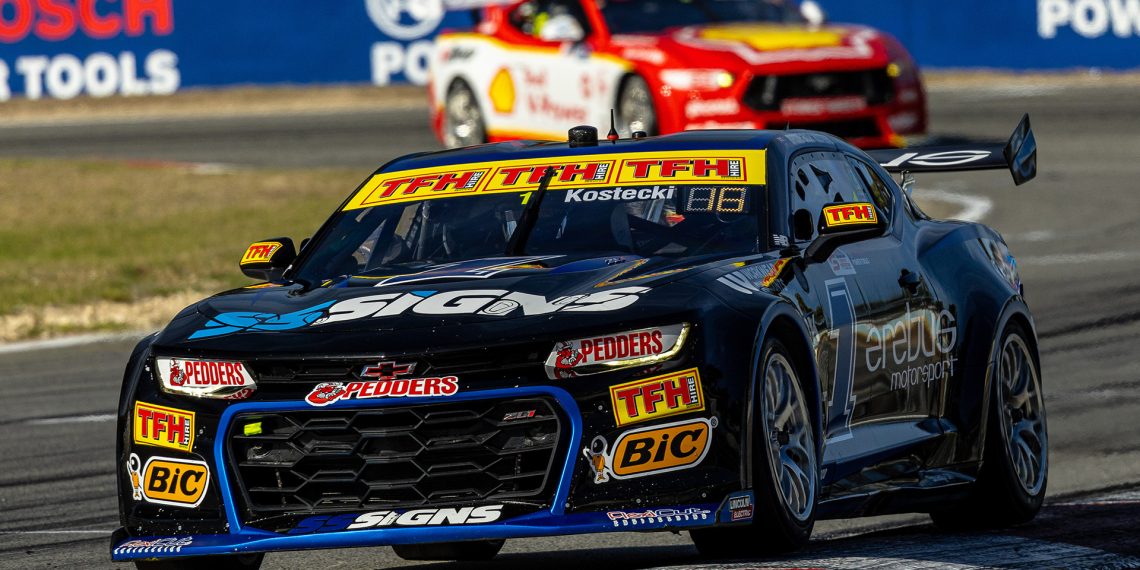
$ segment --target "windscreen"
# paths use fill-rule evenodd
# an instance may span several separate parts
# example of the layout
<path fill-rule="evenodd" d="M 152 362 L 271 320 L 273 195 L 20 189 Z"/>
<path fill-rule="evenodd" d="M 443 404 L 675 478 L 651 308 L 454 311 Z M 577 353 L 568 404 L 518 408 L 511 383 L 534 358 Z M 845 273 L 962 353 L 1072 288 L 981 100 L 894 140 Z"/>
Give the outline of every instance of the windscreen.
<path fill-rule="evenodd" d="M 294 276 L 312 283 L 344 276 L 397 275 L 433 265 L 502 256 L 602 256 L 625 255 L 674 258 L 751 253 L 759 250 L 760 221 L 765 216 L 766 153 L 762 150 L 681 150 L 677 151 L 575 155 L 455 164 L 377 173 L 363 185 L 304 252 Z"/>
<path fill-rule="evenodd" d="M 659 185 L 638 188 L 617 186 L 549 190 L 539 205 L 536 222 L 525 242 L 524 255 L 586 255 L 594 257 L 631 254 L 645 257 L 662 256 L 677 258 L 705 255 L 753 253 L 760 247 L 758 223 L 764 201 L 761 186 L 729 185 Z M 399 274 L 425 266 L 506 255 L 512 234 L 517 231 L 528 201 L 535 198 L 533 191 L 425 200 L 372 207 L 340 213 L 330 233 L 310 247 L 315 248 L 296 276 L 313 283 L 338 277 Z"/>
<path fill-rule="evenodd" d="M 798 8 L 792 0 L 599 0 L 599 5 L 605 20 L 612 34 L 646 33 L 676 27 L 715 23 L 754 22 L 797 22 L 802 20 Z"/>

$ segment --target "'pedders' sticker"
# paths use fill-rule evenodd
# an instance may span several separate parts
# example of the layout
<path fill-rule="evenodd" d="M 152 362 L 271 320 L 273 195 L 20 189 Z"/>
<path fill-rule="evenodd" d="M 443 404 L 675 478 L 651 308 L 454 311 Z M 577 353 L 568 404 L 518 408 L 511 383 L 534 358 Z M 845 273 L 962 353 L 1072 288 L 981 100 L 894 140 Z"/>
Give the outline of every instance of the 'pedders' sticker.
<path fill-rule="evenodd" d="M 305 399 L 307 403 L 314 406 L 322 407 L 337 401 L 380 398 L 453 396 L 458 392 L 458 378 L 453 376 L 448 377 L 377 380 L 341 383 L 337 382 L 317 384 Z"/>

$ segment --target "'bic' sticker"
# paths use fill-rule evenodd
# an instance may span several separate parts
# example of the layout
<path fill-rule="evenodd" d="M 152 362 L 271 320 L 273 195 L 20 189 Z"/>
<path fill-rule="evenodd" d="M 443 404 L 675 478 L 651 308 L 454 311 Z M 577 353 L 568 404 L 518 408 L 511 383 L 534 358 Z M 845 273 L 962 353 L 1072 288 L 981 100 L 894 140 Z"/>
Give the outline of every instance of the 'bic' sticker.
<path fill-rule="evenodd" d="M 869 203 L 849 203 L 823 207 L 823 218 L 825 227 L 832 228 L 853 225 L 874 225 L 878 223 L 877 213 L 873 205 Z"/>
<path fill-rule="evenodd" d="M 603 483 L 613 479 L 630 479 L 691 468 L 699 464 L 706 456 L 711 445 L 712 433 L 718 422 L 716 418 L 699 418 L 631 430 L 620 435 L 611 448 L 604 436 L 597 436 L 584 452 L 594 473 L 596 483 Z"/>
<path fill-rule="evenodd" d="M 147 502 L 178 507 L 197 507 L 203 501 L 210 477 L 208 465 L 202 461 L 157 457 L 150 457 L 142 471 L 140 488 L 136 488 L 136 497 L 140 494 Z M 137 466 L 137 456 L 132 454 L 132 463 Z M 132 473 L 132 485 L 137 480 Z"/>
<path fill-rule="evenodd" d="M 258 263 L 267 263 L 271 260 L 274 253 L 284 245 L 279 242 L 258 242 L 249 246 L 242 258 L 239 264 L 244 265 Z"/>

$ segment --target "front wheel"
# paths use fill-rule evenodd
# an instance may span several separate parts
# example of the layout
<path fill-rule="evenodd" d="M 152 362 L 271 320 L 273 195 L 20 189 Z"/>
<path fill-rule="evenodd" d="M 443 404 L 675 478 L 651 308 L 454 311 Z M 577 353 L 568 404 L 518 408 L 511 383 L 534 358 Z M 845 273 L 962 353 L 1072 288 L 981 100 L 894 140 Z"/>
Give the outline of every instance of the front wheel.
<path fill-rule="evenodd" d="M 1003 527 L 1027 522 L 1035 517 L 1042 505 L 1047 485 L 1048 467 L 1048 439 L 1043 392 L 1040 379 L 1038 356 L 1025 329 L 1019 323 L 1009 323 L 995 346 L 997 357 L 991 368 L 988 426 L 986 431 L 982 466 L 969 498 L 953 506 L 932 512 L 931 516 L 936 525 L 947 530 L 966 530 Z"/>
<path fill-rule="evenodd" d="M 405 560 L 422 561 L 485 561 L 494 558 L 505 544 L 505 540 L 489 540 L 443 543 L 394 545 L 392 548 L 399 557 Z"/>
<path fill-rule="evenodd" d="M 704 556 L 717 557 L 751 554 L 779 554 L 796 550 L 806 545 L 813 530 L 820 483 L 814 426 L 803 386 L 789 351 L 778 339 L 769 339 L 764 346 L 762 375 L 759 379 L 753 452 L 754 491 L 757 501 L 754 520 L 749 526 L 695 530 L 690 533 L 699 552 Z"/>
<path fill-rule="evenodd" d="M 444 143 L 449 148 L 465 147 L 480 144 L 487 142 L 486 128 L 483 113 L 474 92 L 466 82 L 458 78 L 449 88 L 446 97 L 444 107 L 444 118 L 442 127 Z"/>
<path fill-rule="evenodd" d="M 135 561 L 136 568 L 140 570 L 258 570 L 262 564 L 265 554 L 247 554 L 243 555 L 227 555 L 178 558 L 167 560 Z"/>
<path fill-rule="evenodd" d="M 627 137 L 636 131 L 642 131 L 652 136 L 658 134 L 657 117 L 649 85 L 641 76 L 631 75 L 624 81 L 619 94 L 617 108 L 618 129 L 620 134 Z"/>

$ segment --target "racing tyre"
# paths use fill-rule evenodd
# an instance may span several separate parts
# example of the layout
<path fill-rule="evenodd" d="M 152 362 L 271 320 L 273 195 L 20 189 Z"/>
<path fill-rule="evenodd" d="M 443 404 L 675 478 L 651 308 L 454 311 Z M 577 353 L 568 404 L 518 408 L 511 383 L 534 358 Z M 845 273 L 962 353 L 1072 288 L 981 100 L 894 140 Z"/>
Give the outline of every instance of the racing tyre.
<path fill-rule="evenodd" d="M 634 74 L 625 79 L 618 97 L 617 112 L 618 130 L 624 136 L 629 137 L 634 130 L 643 131 L 652 136 L 657 134 L 657 120 L 652 96 L 648 83 L 641 77 Z"/>
<path fill-rule="evenodd" d="M 494 540 L 425 544 L 393 545 L 393 549 L 398 556 L 404 560 L 425 561 L 483 561 L 493 559 L 505 544 L 505 540 Z"/>
<path fill-rule="evenodd" d="M 954 506 L 932 512 L 931 517 L 936 525 L 947 530 L 970 530 L 1003 527 L 1027 522 L 1035 517 L 1041 507 L 1046 491 L 1048 471 L 1048 437 L 1038 354 L 1024 328 L 1019 323 L 1009 323 L 995 346 L 996 358 L 991 367 L 988 427 L 985 436 L 983 463 L 969 498 Z"/>
<path fill-rule="evenodd" d="M 796 550 L 806 545 L 813 530 L 820 483 L 814 425 L 803 385 L 790 353 L 781 341 L 773 338 L 764 343 L 762 375 L 758 382 L 753 450 L 754 491 L 756 499 L 753 522 L 746 526 L 695 530 L 690 533 L 696 547 L 702 555 L 712 557 L 779 554 Z"/>
<path fill-rule="evenodd" d="M 464 80 L 458 79 L 453 82 L 448 91 L 444 105 L 443 136 L 445 145 L 450 148 L 470 146 L 487 142 L 486 129 L 483 115 L 474 92 Z"/>
<path fill-rule="evenodd" d="M 262 563 L 265 554 L 248 554 L 242 555 L 206 556 L 180 559 L 149 561 L 135 561 L 135 566 L 140 570 L 257 570 Z"/>

